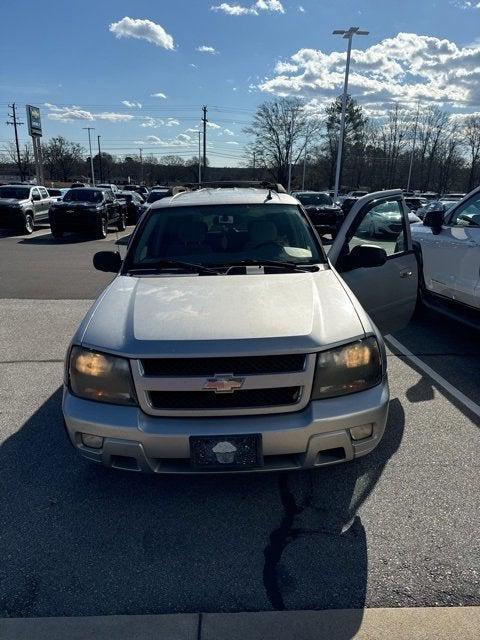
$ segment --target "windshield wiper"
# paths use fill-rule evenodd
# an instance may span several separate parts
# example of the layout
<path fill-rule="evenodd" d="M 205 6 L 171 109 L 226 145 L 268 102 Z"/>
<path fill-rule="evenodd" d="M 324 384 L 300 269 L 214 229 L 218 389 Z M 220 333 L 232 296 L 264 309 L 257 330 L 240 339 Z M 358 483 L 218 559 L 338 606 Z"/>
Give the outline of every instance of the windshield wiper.
<path fill-rule="evenodd" d="M 288 261 L 273 260 L 265 259 L 249 259 L 247 260 L 241 260 L 231 264 L 222 266 L 228 267 L 226 273 L 235 267 L 258 266 L 280 268 L 286 270 L 300 271 L 301 272 L 318 271 L 319 269 L 316 264 L 305 264 Z"/>
<path fill-rule="evenodd" d="M 196 272 L 204 274 L 221 275 L 221 272 L 215 269 L 202 265 L 176 260 L 164 259 L 153 262 L 148 265 L 129 268 L 126 273 L 155 273 L 162 269 L 177 268 L 189 271 L 190 272 Z"/>

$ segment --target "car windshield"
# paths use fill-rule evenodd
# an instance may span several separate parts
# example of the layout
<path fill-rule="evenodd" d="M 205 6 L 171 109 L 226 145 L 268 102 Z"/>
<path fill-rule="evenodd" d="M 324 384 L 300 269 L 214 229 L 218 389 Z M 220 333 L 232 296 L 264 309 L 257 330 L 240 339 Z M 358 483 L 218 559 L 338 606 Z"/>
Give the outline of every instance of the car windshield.
<path fill-rule="evenodd" d="M 230 265 L 250 261 L 272 260 L 298 264 L 315 264 L 324 261 L 320 246 L 310 227 L 297 206 L 280 204 L 244 204 L 240 205 L 225 205 L 174 207 L 152 210 L 143 227 L 136 237 L 127 258 L 128 268 L 147 267 L 163 260 L 180 260 L 201 265 Z"/>
<path fill-rule="evenodd" d="M 30 193 L 30 187 L 4 186 L 0 188 L 0 198 L 10 198 L 19 200 L 28 198 Z"/>
<path fill-rule="evenodd" d="M 169 191 L 165 190 L 163 191 L 152 191 L 148 196 L 146 202 L 148 203 L 152 203 L 161 199 L 167 196 Z"/>
<path fill-rule="evenodd" d="M 327 194 L 323 193 L 308 193 L 303 194 L 299 194 L 295 197 L 305 206 L 314 205 L 332 205 L 333 201 L 331 197 Z"/>
<path fill-rule="evenodd" d="M 67 202 L 85 202 L 98 203 L 102 202 L 103 196 L 102 192 L 100 191 L 88 189 L 77 188 L 68 191 L 64 196 L 63 200 Z"/>

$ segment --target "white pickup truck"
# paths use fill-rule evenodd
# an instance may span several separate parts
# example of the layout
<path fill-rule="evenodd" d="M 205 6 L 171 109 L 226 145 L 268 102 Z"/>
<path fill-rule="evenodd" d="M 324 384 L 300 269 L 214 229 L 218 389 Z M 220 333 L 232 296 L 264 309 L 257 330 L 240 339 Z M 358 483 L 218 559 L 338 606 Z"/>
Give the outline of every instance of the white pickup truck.
<path fill-rule="evenodd" d="M 448 211 L 446 215 L 444 211 L 430 211 L 425 216 L 423 224 L 412 225 L 411 230 L 413 243 L 421 266 L 420 281 L 420 300 L 426 305 L 468 323 L 476 328 L 480 327 L 480 186 L 468 194 Z"/>

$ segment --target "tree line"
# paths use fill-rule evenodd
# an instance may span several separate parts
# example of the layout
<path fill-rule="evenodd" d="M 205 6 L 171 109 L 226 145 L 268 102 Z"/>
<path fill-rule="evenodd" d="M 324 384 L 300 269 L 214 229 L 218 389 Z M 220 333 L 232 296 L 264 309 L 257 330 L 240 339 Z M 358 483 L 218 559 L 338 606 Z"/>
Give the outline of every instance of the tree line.
<path fill-rule="evenodd" d="M 341 185 L 343 191 L 361 188 L 376 190 L 408 186 L 410 173 L 410 188 L 425 191 L 468 191 L 478 184 L 480 171 L 480 115 L 472 114 L 460 118 L 432 105 L 421 108 L 407 109 L 395 104 L 386 112 L 372 119 L 356 100 L 348 95 L 346 107 L 346 120 Z M 250 125 L 243 130 L 249 141 L 245 149 L 244 161 L 240 167 L 208 167 L 204 180 L 273 180 L 287 186 L 290 172 L 292 188 L 331 189 L 334 181 L 342 102 L 339 96 L 318 113 L 298 98 L 282 97 L 260 103 Z M 186 159 L 178 155 L 147 156 L 142 159 L 137 155 L 119 157 L 104 152 L 93 157 L 96 178 L 108 182 L 144 182 L 148 184 L 168 184 L 194 182 L 198 180 L 198 157 Z M 66 183 L 75 179 L 88 180 L 90 173 L 89 160 L 85 148 L 58 135 L 42 145 L 44 172 L 48 181 Z M 6 145 L 0 158 L 0 173 L 20 173 L 23 180 L 33 174 L 33 152 L 27 144 L 22 151 L 19 165 L 15 145 Z"/>

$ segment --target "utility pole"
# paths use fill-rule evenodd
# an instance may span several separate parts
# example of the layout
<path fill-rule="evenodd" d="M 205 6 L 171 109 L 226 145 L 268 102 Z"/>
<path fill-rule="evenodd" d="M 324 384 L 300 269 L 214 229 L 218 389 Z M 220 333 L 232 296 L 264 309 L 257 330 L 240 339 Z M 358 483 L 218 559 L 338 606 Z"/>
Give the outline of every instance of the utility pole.
<path fill-rule="evenodd" d="M 102 160 L 101 151 L 100 140 L 101 136 L 99 135 L 97 136 L 98 146 L 99 168 L 100 178 L 100 182 L 103 183 L 103 177 Z"/>
<path fill-rule="evenodd" d="M 142 153 L 143 149 L 141 148 L 139 148 L 140 160 L 141 170 L 140 179 L 141 185 L 143 182 L 143 157 Z"/>
<path fill-rule="evenodd" d="M 89 147 L 90 155 L 90 161 L 91 175 L 92 185 L 94 188 L 95 184 L 95 181 L 94 168 L 92 150 L 91 140 L 91 136 L 90 132 L 95 129 L 92 127 L 84 127 L 81 129 L 89 131 L 88 132 Z"/>
<path fill-rule="evenodd" d="M 303 165 L 302 185 L 302 190 L 305 190 L 305 181 L 306 169 L 307 149 L 307 142 L 305 142 L 304 158 Z"/>
<path fill-rule="evenodd" d="M 293 111 L 292 113 L 292 117 L 290 129 L 289 151 L 288 158 L 288 185 L 287 192 L 290 193 L 291 191 L 292 164 L 293 144 Z"/>
<path fill-rule="evenodd" d="M 354 35 L 369 35 L 368 31 L 359 30 L 359 27 L 351 27 L 347 30 L 334 30 L 333 35 L 342 35 L 343 38 L 348 40 L 346 64 L 343 95 L 342 98 L 342 103 L 341 120 L 337 154 L 336 171 L 334 193 L 334 200 L 337 200 L 340 183 L 342 160 L 343 149 L 345 130 L 345 122 L 349 72 L 351 55 L 352 41 Z"/>
<path fill-rule="evenodd" d="M 20 176 L 21 181 L 25 180 L 21 160 L 17 127 L 24 124 L 23 122 L 18 122 L 16 115 L 16 104 L 8 105 L 8 106 L 13 112 L 8 114 L 8 117 L 13 119 L 7 121 L 6 124 L 14 126 L 14 131 L 16 148 L 17 156 L 17 164 Z"/>
<path fill-rule="evenodd" d="M 198 181 L 199 187 L 200 187 L 202 180 L 202 166 L 201 161 L 202 163 L 201 156 L 201 132 L 199 129 L 198 134 Z"/>
<path fill-rule="evenodd" d="M 407 193 L 410 189 L 411 177 L 413 165 L 415 148 L 416 144 L 417 130 L 418 125 L 419 113 L 420 101 L 418 101 L 417 107 L 417 111 L 414 129 L 414 135 L 411 154 L 410 161 L 408 178 L 407 185 Z"/>
<path fill-rule="evenodd" d="M 256 178 L 256 153 L 254 149 L 253 154 L 253 173 L 254 181 Z"/>
<path fill-rule="evenodd" d="M 205 179 L 207 171 L 206 170 L 207 159 L 206 152 L 206 148 L 207 136 L 206 132 L 207 128 L 207 110 L 208 112 L 207 106 L 202 106 L 203 114 L 203 119 L 202 117 L 203 125 L 203 178 Z"/>

